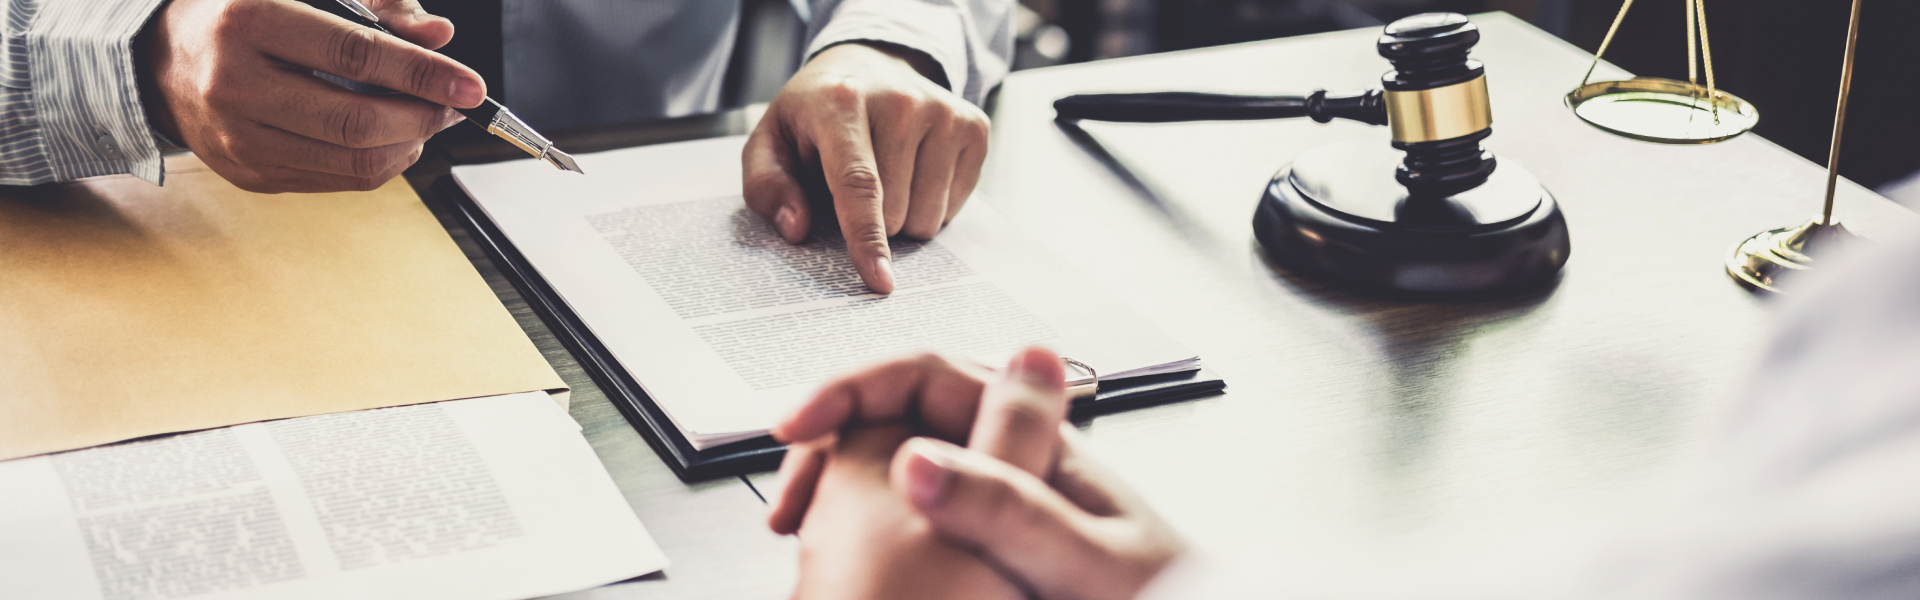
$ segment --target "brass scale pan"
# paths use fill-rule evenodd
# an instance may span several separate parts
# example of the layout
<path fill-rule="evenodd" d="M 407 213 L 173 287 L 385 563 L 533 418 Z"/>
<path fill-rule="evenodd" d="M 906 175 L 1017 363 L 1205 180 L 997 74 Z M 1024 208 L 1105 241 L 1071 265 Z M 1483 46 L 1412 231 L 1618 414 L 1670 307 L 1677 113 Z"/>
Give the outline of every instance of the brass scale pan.
<path fill-rule="evenodd" d="M 1619 13 L 1607 32 L 1581 85 L 1566 95 L 1566 105 L 1583 121 L 1610 133 L 1644 141 L 1673 144 L 1706 144 L 1730 139 L 1752 129 L 1758 122 L 1758 111 L 1748 102 L 1718 89 L 1714 82 L 1711 47 L 1708 38 L 1703 0 L 1686 0 L 1689 81 L 1644 77 L 1627 80 L 1588 83 L 1601 57 L 1611 43 L 1634 0 L 1625 0 Z M 1707 85 L 1699 86 L 1698 67 L 1704 65 Z"/>

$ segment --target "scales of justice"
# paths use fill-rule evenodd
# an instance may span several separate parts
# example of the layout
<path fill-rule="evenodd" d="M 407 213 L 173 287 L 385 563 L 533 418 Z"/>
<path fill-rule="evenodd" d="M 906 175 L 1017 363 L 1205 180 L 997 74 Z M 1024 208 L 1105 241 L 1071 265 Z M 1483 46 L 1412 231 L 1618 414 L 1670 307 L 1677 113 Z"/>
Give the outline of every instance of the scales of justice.
<path fill-rule="evenodd" d="M 1468 56 L 1481 37 L 1478 28 L 1461 14 L 1428 12 L 1387 24 L 1375 47 L 1393 68 L 1382 76 L 1381 88 L 1343 95 L 1251 96 L 1179 92 L 1075 95 L 1055 101 L 1057 119 L 1147 123 L 1305 118 L 1324 123 L 1336 118 L 1390 127 L 1392 144 L 1337 143 L 1310 150 L 1281 168 L 1267 186 L 1254 215 L 1254 233 L 1267 255 L 1290 270 L 1368 290 L 1420 297 L 1495 294 L 1531 290 L 1550 283 L 1572 251 L 1565 218 L 1552 194 L 1516 161 L 1500 158 L 1480 146 L 1494 131 L 1484 65 Z M 1566 96 L 1566 105 L 1582 120 L 1609 133 L 1658 144 L 1708 144 L 1731 139 L 1753 128 L 1759 117 L 1753 105 L 1716 87 L 1703 0 L 1686 0 L 1689 81 L 1642 77 L 1623 81 L 1589 82 L 1634 0 L 1625 0 L 1580 85 Z M 1807 223 L 1761 232 L 1735 245 L 1725 260 L 1727 273 L 1748 289 L 1777 292 L 1780 275 L 1812 269 L 1817 249 L 1853 237 L 1833 216 L 1839 145 L 1852 72 L 1861 0 L 1854 0 L 1830 158 L 1825 211 Z"/>

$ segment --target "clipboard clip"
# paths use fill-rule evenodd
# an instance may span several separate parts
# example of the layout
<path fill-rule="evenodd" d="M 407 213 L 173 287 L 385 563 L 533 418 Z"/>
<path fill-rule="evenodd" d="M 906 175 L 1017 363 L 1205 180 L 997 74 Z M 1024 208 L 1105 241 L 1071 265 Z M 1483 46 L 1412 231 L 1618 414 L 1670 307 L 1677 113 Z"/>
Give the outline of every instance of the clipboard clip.
<path fill-rule="evenodd" d="M 1091 402 L 1097 394 L 1099 386 L 1099 377 L 1097 372 L 1091 365 L 1073 358 L 1065 356 L 1061 356 L 1066 372 L 1066 389 L 1071 403 Z"/>

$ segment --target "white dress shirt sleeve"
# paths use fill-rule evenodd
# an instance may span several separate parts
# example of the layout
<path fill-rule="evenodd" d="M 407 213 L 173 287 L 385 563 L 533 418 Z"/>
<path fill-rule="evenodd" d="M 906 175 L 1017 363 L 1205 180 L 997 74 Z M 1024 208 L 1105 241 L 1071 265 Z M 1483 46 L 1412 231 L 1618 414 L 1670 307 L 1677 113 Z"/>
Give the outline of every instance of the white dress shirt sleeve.
<path fill-rule="evenodd" d="M 1009 71 L 1014 45 L 1013 0 L 815 0 L 810 14 L 806 57 L 811 57 L 830 46 L 848 42 L 871 41 L 897 45 L 925 53 L 940 65 L 950 89 L 970 102 L 980 104 L 989 90 L 1003 79 Z"/>
<path fill-rule="evenodd" d="M 131 42 L 162 0 L 4 0 L 4 37 L 0 55 L 0 185 L 31 185 L 104 175 L 131 174 L 159 185 L 165 175 L 159 146 L 142 109 Z"/>

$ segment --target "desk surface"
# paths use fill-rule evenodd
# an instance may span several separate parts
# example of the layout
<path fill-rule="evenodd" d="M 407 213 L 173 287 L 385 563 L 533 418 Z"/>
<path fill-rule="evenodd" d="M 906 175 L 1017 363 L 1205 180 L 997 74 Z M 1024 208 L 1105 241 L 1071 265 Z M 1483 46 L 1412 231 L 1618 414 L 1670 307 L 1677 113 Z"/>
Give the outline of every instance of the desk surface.
<path fill-rule="evenodd" d="M 1373 51 L 1374 31 L 1354 31 L 1017 73 L 1003 86 L 994 111 L 993 150 L 981 190 L 1000 211 L 1041 235 L 1066 259 L 1191 345 L 1231 386 L 1226 394 L 1096 419 L 1086 430 L 1097 453 L 1199 546 L 1226 552 L 1252 550 L 1339 563 L 1443 565 L 1476 582 L 1511 579 L 1473 569 L 1546 570 L 1576 541 L 1591 539 L 1674 488 L 1676 460 L 1700 445 L 1766 332 L 1766 307 L 1721 274 L 1721 257 L 1733 243 L 1755 231 L 1797 223 L 1819 208 L 1824 170 L 1756 136 L 1707 147 L 1660 146 L 1612 137 L 1579 122 L 1559 104 L 1591 57 L 1504 14 L 1475 17 L 1485 34 L 1475 56 L 1487 63 L 1496 120 L 1491 149 L 1533 171 L 1564 205 L 1574 252 L 1556 288 L 1526 297 L 1469 303 L 1415 304 L 1368 299 L 1299 279 L 1266 264 L 1251 238 L 1250 217 L 1261 188 L 1282 162 L 1320 144 L 1349 140 L 1388 141 L 1384 128 L 1296 121 L 1087 127 L 1115 161 L 1097 159 L 1051 123 L 1051 100 L 1077 92 L 1166 90 L 1277 93 L 1370 88 L 1387 65 Z M 765 532 L 759 498 L 737 478 L 695 485 L 680 484 L 590 382 L 477 249 L 466 243 L 471 258 L 575 390 L 573 411 L 617 482 L 675 564 L 663 575 L 583 593 L 581 597 L 783 597 L 794 578 L 794 545 Z M 582 150 L 740 133 L 746 117 L 734 114 L 556 137 Z M 1841 217 L 1866 236 L 1920 226 L 1920 217 L 1849 183 L 1839 198 Z M 1136 176 L 1132 183 L 1115 174 L 1116 162 Z"/>

